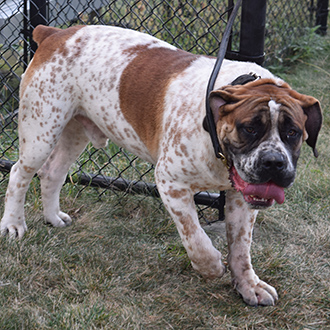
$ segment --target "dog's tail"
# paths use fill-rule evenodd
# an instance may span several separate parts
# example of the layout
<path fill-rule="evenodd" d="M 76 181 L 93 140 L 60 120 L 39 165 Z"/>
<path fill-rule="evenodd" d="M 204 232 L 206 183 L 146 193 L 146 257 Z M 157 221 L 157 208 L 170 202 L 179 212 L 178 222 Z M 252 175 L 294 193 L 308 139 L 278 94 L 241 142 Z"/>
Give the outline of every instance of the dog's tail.
<path fill-rule="evenodd" d="M 53 27 L 49 27 L 44 25 L 38 25 L 33 31 L 33 39 L 38 45 L 38 46 L 47 38 L 51 35 L 59 32 L 62 31 L 61 29 Z"/>

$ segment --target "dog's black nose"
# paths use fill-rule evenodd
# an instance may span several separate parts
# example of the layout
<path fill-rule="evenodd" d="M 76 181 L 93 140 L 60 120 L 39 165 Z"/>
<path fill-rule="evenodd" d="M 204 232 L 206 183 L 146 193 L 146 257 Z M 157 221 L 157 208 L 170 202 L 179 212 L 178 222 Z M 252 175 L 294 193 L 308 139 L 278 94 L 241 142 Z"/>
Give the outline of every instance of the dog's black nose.
<path fill-rule="evenodd" d="M 263 183 L 271 181 L 281 187 L 289 187 L 294 180 L 295 176 L 295 170 L 288 168 L 289 159 L 282 153 L 275 150 L 267 150 L 259 155 L 257 166 L 256 173 L 260 183 Z"/>
<path fill-rule="evenodd" d="M 261 165 L 263 170 L 269 172 L 269 174 L 274 174 L 279 172 L 285 169 L 286 163 L 284 156 L 280 153 L 276 152 L 269 152 L 265 154 L 264 154 L 262 158 L 261 159 Z"/>

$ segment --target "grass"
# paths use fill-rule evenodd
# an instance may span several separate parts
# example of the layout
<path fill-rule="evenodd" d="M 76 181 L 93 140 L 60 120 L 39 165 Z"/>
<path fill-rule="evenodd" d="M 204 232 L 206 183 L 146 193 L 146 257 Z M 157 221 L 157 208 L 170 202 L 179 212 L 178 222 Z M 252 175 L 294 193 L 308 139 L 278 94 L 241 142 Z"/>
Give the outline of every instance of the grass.
<path fill-rule="evenodd" d="M 284 79 L 300 92 L 312 95 L 320 99 L 324 110 L 324 124 L 318 144 L 320 156 L 315 160 L 308 145 L 303 147 L 296 182 L 286 193 L 286 202 L 260 214 L 257 221 L 252 250 L 252 259 L 256 271 L 261 278 L 277 288 L 281 300 L 274 307 L 256 308 L 247 307 L 232 287 L 229 272 L 220 280 L 206 281 L 193 271 L 172 221 L 156 200 L 148 197 L 142 201 L 133 196 L 124 196 L 119 206 L 117 198 L 110 194 L 100 202 L 93 189 L 85 189 L 81 194 L 78 187 L 66 184 L 62 193 L 62 208 L 74 218 L 73 226 L 63 229 L 43 225 L 38 180 L 33 180 L 26 203 L 26 212 L 29 231 L 21 241 L 11 241 L 2 237 L 0 249 L 0 329 L 194 329 L 330 329 L 330 148 L 329 144 L 330 126 L 330 93 L 329 89 L 330 61 L 330 47 L 326 47 L 312 58 L 303 60 L 281 72 Z M 223 232 L 210 231 L 208 226 L 208 232 L 215 245 L 226 258 L 227 248 Z M 0 198 L 3 204 L 5 188 L 4 182 L 0 189 Z"/>

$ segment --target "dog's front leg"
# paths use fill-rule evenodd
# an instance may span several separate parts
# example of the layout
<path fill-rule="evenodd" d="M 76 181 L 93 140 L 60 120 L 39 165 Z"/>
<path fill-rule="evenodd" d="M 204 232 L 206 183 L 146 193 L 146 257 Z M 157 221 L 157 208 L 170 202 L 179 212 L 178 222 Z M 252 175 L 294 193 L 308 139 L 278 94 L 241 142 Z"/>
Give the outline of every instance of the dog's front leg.
<path fill-rule="evenodd" d="M 260 305 L 274 305 L 278 297 L 275 289 L 266 283 L 260 280 L 253 270 L 251 262 L 250 250 L 252 239 L 252 233 L 255 220 L 258 212 L 249 208 L 242 195 L 235 191 L 228 191 L 226 197 L 226 225 L 228 245 L 229 252 L 228 257 L 228 261 L 232 276 L 232 280 L 235 287 L 242 296 L 245 302 L 249 305 L 255 306 Z"/>
<path fill-rule="evenodd" d="M 226 268 L 221 261 L 221 253 L 216 249 L 214 247 L 210 239 L 201 227 L 199 221 L 193 197 L 195 196 L 190 189 L 178 185 L 178 183 L 165 180 L 157 180 L 158 189 L 162 198 L 163 202 L 173 219 L 192 264 L 193 268 L 206 278 L 214 278 L 223 276 L 225 272 Z"/>

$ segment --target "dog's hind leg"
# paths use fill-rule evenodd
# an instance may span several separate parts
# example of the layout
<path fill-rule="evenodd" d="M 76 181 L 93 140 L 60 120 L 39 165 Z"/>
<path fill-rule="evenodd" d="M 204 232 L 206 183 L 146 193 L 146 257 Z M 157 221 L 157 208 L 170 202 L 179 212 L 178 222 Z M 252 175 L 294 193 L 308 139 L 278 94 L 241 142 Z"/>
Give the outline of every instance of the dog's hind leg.
<path fill-rule="evenodd" d="M 12 237 L 16 236 L 21 237 L 27 229 L 24 216 L 24 209 L 25 197 L 30 182 L 35 174 L 45 162 L 59 139 L 66 123 L 60 124 L 50 124 L 49 116 L 41 112 L 45 105 L 41 102 L 30 102 L 28 98 L 21 98 L 19 118 L 19 142 L 20 146 L 19 153 L 19 159 L 11 170 L 10 177 L 6 194 L 4 215 L 1 221 L 0 228 L 2 234 L 8 234 Z"/>
<path fill-rule="evenodd" d="M 83 125 L 75 119 L 71 119 L 64 129 L 60 138 L 54 149 L 38 173 L 41 180 L 41 189 L 45 221 L 56 227 L 63 227 L 71 224 L 71 218 L 65 213 L 60 211 L 59 200 L 60 191 L 65 180 L 69 168 L 82 152 L 89 141 L 89 139 L 86 135 Z"/>
<path fill-rule="evenodd" d="M 35 173 L 33 168 L 28 166 L 24 165 L 18 161 L 11 169 L 9 181 L 6 193 L 5 202 L 5 209 L 3 217 L 1 221 L 0 228 L 2 236 L 3 235 L 9 234 L 10 237 L 17 237 L 21 238 L 27 229 L 26 224 L 24 218 L 24 208 L 25 196 L 30 182 Z"/>

